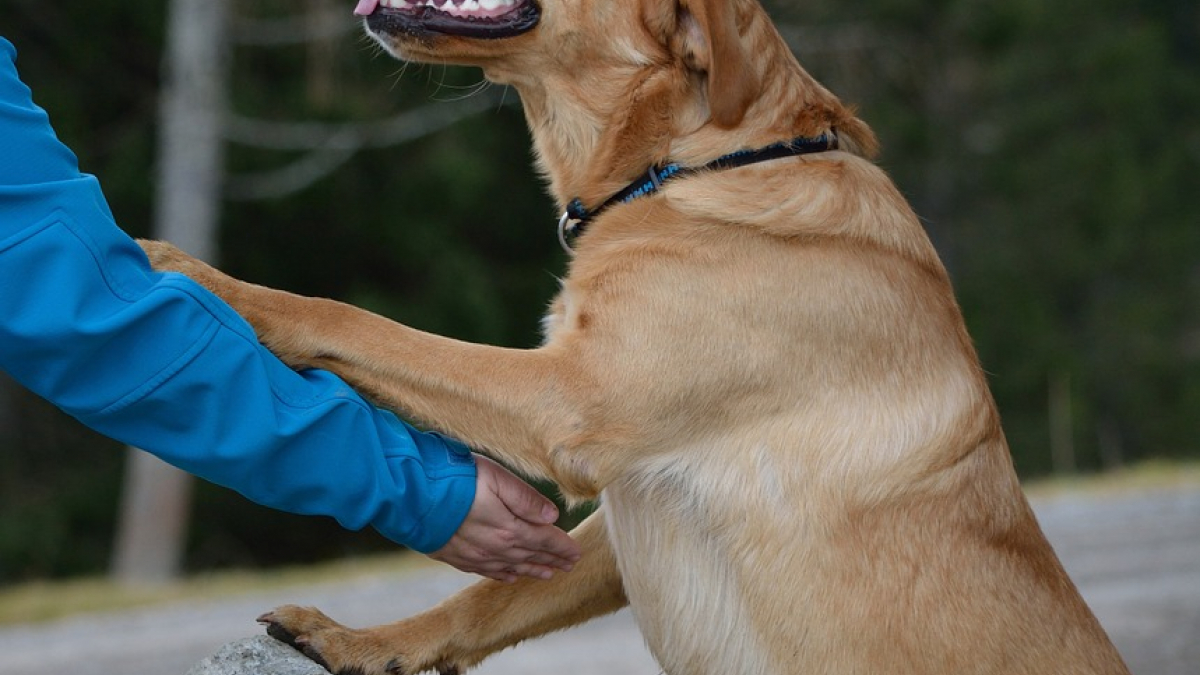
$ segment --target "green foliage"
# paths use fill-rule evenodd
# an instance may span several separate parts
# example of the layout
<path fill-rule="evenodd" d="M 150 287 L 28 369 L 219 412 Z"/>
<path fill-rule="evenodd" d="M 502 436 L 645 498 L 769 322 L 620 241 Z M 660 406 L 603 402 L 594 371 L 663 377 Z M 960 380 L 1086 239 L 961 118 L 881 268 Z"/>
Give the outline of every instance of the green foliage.
<path fill-rule="evenodd" d="M 0 581 L 91 573 L 106 561 L 114 529 L 113 518 L 121 470 L 119 445 L 86 429 L 44 401 L 17 389 L 4 373 L 0 372 L 0 403 L 5 409 L 0 421 Z"/>
<path fill-rule="evenodd" d="M 768 3 L 780 23 L 803 28 L 795 45 L 802 62 L 871 122 L 885 144 L 881 162 L 915 204 L 953 275 L 967 321 L 993 385 L 1019 470 L 1027 476 L 1050 471 L 1050 383 L 1068 383 L 1069 431 L 1080 469 L 1152 458 L 1200 455 L 1200 201 L 1195 190 L 1200 156 L 1200 7 L 1184 0 L 1129 0 L 985 3 L 969 0 L 878 0 L 859 4 L 779 1 Z M 295 194 L 263 201 L 228 201 L 223 214 L 221 266 L 237 276 L 301 293 L 342 298 L 420 328 L 468 340 L 521 347 L 538 342 L 538 321 L 565 262 L 554 238 L 554 209 L 530 167 L 528 136 L 511 91 L 505 103 L 415 141 L 361 151 L 330 175 Z M 152 202 L 156 95 L 164 16 L 158 0 L 92 1 L 87 8 L 10 0 L 0 5 L 0 26 L 20 51 L 19 69 L 86 170 L 100 176 L 115 213 L 129 232 L 145 236 Z M 120 450 L 20 391 L 0 385 L 10 414 L 0 418 L 0 580 L 95 571 L 106 563 L 120 475 Z M 442 101 L 447 109 L 481 82 L 477 70 L 402 65 L 365 43 L 353 29 L 321 50 L 306 46 L 241 46 L 234 51 L 232 105 L 238 115 L 286 122 L 378 120 Z M 372 533 L 344 533 L 331 521 L 272 513 L 218 487 L 204 486 L 197 493 L 189 564 L 195 568 L 318 559 L 387 546 Z M 303 153 L 230 144 L 227 163 L 232 179 L 285 166 Z M 235 5 L 244 18 L 282 18 L 297 12 L 295 2 L 257 0 Z"/>
<path fill-rule="evenodd" d="M 1200 166 L 1200 128 L 1192 111 L 1200 94 L 1200 62 L 1183 50 L 1169 13 L 1156 13 L 1161 7 L 1114 1 L 1101 8 L 1072 1 L 1020 15 L 1011 36 L 988 46 L 989 66 L 977 86 L 992 140 L 988 150 L 978 153 L 978 193 L 961 212 L 965 238 L 974 251 L 971 271 L 961 270 L 959 289 L 986 365 L 996 374 L 994 385 L 1020 462 L 1037 467 L 1034 451 L 1046 445 L 1045 398 L 1047 378 L 1059 372 L 1071 375 L 1075 439 L 1083 467 L 1095 467 L 1122 457 L 1127 460 L 1195 453 L 1198 425 L 1194 411 L 1200 391 L 1200 367 L 1194 342 L 1200 299 L 1196 282 L 1200 235 L 1194 177 Z"/>

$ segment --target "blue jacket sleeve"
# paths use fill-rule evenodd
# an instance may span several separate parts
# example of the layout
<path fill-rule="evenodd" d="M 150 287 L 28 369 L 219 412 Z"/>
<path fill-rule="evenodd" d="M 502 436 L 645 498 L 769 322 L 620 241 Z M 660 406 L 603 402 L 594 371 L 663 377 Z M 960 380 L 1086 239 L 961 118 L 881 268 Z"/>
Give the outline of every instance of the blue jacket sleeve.
<path fill-rule="evenodd" d="M 329 515 L 351 530 L 371 525 L 390 539 L 424 553 L 439 549 L 459 527 L 474 500 L 475 468 L 471 454 L 457 441 L 411 429 L 389 413 L 372 407 L 334 374 L 317 370 L 295 373 L 259 344 L 249 326 L 222 301 L 182 275 L 153 273 L 141 249 L 116 225 L 96 179 L 78 171 L 76 158 L 57 138 L 15 70 L 15 48 L 0 37 L 0 366 L 18 381 L 99 432 L 148 451 L 196 475 L 238 491 L 256 502 L 295 513 Z"/>

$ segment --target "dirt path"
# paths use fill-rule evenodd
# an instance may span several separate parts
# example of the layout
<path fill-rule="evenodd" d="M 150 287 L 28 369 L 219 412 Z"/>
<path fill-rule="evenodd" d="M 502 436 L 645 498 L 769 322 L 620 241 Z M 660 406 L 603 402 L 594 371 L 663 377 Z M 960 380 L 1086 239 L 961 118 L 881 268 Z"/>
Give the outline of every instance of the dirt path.
<path fill-rule="evenodd" d="M 1033 500 L 1044 527 L 1071 574 L 1136 675 L 1200 675 L 1200 484 L 1182 486 L 1067 493 Z M 279 603 L 316 604 L 350 625 L 368 625 L 400 618 L 433 604 L 471 579 L 447 569 L 426 572 L 386 575 L 208 602 L 81 617 L 41 625 L 0 628 L 0 675 L 183 675 L 190 667 L 224 643 L 260 633 L 253 617 Z M 658 669 L 648 655 L 627 611 L 580 627 L 520 646 L 491 659 L 474 672 L 484 675 L 610 675 L 657 675 Z"/>

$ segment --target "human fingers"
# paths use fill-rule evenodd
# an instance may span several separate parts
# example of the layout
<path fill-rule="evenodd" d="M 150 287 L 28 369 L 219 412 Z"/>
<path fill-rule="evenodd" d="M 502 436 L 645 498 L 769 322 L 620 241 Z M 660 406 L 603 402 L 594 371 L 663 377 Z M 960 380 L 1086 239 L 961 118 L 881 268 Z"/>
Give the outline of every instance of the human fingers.
<path fill-rule="evenodd" d="M 570 571 L 578 560 L 578 545 L 563 531 L 553 526 L 532 526 L 510 518 L 502 525 L 482 525 L 477 522 L 465 524 L 446 547 L 436 553 L 443 559 L 462 569 L 464 565 L 472 565 L 474 571 L 482 570 L 490 572 L 500 568 L 551 568 L 555 570 Z"/>
<path fill-rule="evenodd" d="M 486 457 L 476 456 L 477 470 L 488 483 L 498 498 L 513 515 L 528 522 L 538 524 L 553 524 L 559 516 L 557 507 L 547 498 L 514 474 Z"/>
<path fill-rule="evenodd" d="M 513 518 L 499 535 L 506 539 L 511 554 L 520 555 L 522 551 L 528 551 L 535 557 L 532 561 L 536 564 L 550 565 L 567 570 L 571 564 L 579 560 L 581 553 L 578 544 L 563 531 L 552 525 L 559 513 L 553 503 L 516 476 L 499 465 L 483 457 L 477 457 L 477 469 L 480 473 L 481 488 L 485 484 Z"/>
<path fill-rule="evenodd" d="M 506 582 L 514 581 L 519 577 L 529 577 L 544 580 L 550 579 L 560 568 L 528 561 L 523 562 L 516 559 L 502 560 L 486 551 L 472 547 L 448 547 L 434 553 L 430 557 L 453 566 L 459 570 Z"/>
<path fill-rule="evenodd" d="M 581 558 L 581 550 L 577 542 L 562 530 L 554 526 L 540 526 L 538 527 L 518 527 L 515 533 L 517 538 L 514 545 L 513 555 L 523 556 L 523 562 L 551 566 L 567 571 Z"/>

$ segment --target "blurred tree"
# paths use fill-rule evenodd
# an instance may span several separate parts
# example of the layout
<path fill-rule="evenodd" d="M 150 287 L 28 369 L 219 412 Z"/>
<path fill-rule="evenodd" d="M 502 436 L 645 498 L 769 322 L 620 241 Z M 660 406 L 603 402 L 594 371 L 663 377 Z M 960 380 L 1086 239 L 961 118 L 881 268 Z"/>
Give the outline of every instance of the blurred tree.
<path fill-rule="evenodd" d="M 225 112 L 227 72 L 226 41 L 228 6 L 227 0 L 208 0 L 202 3 L 174 0 L 170 1 L 164 74 L 158 116 L 159 141 L 154 236 L 174 243 L 196 257 L 215 265 L 223 167 L 221 128 Z M 127 452 L 127 464 L 111 573 L 116 580 L 128 584 L 160 583 L 176 579 L 183 565 L 192 483 L 190 476 L 151 455 L 132 447 Z"/>
<path fill-rule="evenodd" d="M 1200 123 L 1194 113 L 1200 101 L 1200 11 L 1193 3 L 1109 1 L 1101 6 L 1066 0 L 1058 3 L 1018 3 L 994 7 L 967 34 L 984 65 L 975 116 L 963 130 L 963 162 L 972 176 L 972 196 L 959 213 L 964 245 L 975 251 L 971 273 L 960 276 L 960 292 L 1003 409 L 1007 428 L 1027 473 L 1046 470 L 1046 399 L 1057 377 L 1069 379 L 1075 444 L 1081 466 L 1091 468 L 1156 457 L 1194 455 L 1200 435 L 1200 364 L 1193 336 L 1200 323 L 1200 292 L 1197 263 L 1200 259 L 1200 201 L 1193 184 L 1200 162 Z"/>

